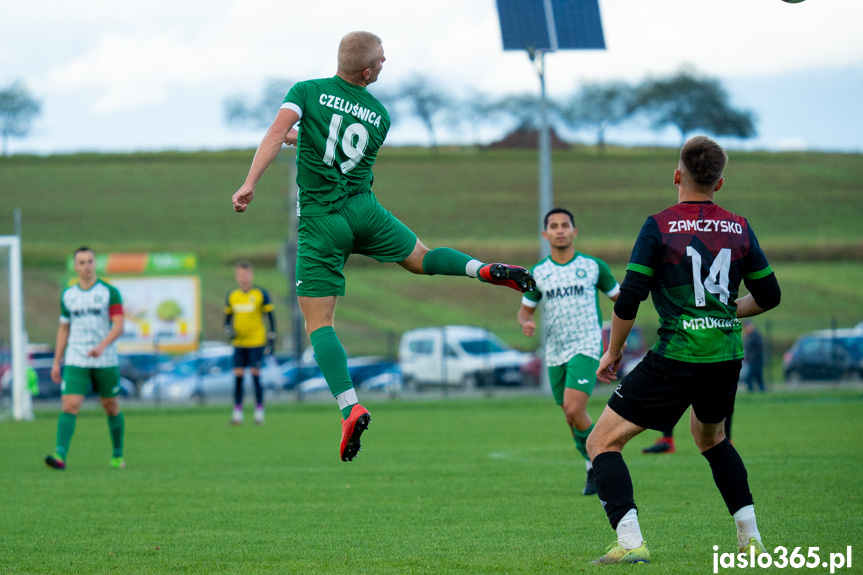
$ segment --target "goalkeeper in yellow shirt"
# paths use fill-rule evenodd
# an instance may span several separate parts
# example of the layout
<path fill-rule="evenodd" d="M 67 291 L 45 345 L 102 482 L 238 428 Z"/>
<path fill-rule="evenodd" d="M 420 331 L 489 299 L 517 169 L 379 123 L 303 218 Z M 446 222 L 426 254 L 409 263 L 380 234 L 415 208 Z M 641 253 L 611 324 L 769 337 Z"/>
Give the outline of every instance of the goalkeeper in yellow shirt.
<path fill-rule="evenodd" d="M 235 276 L 238 286 L 227 294 L 225 309 L 225 331 L 234 348 L 235 402 L 231 422 L 235 426 L 243 423 L 244 376 L 246 368 L 250 370 L 254 387 L 256 402 L 254 420 L 256 424 L 264 424 L 264 414 L 263 389 L 260 379 L 260 370 L 264 357 L 273 352 L 276 336 L 276 327 L 273 304 L 268 292 L 264 289 L 253 284 L 253 267 L 249 261 L 240 261 L 235 266 Z M 267 318 L 269 329 L 265 329 L 263 316 Z"/>

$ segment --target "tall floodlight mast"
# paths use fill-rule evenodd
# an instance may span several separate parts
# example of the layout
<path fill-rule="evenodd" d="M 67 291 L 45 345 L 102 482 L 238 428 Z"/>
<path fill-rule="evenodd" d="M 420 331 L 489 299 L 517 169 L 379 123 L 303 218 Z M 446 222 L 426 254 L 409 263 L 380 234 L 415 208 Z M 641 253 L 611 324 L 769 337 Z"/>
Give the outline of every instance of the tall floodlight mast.
<path fill-rule="evenodd" d="M 538 149 L 539 163 L 538 225 L 540 233 L 543 228 L 542 218 L 553 206 L 550 126 L 546 90 L 545 54 L 559 50 L 580 49 L 605 49 L 598 0 L 497 0 L 504 50 L 525 50 L 536 68 L 540 85 L 540 100 L 538 113 L 540 122 Z M 540 259 L 549 255 L 550 249 L 547 242 L 540 240 L 539 245 Z"/>

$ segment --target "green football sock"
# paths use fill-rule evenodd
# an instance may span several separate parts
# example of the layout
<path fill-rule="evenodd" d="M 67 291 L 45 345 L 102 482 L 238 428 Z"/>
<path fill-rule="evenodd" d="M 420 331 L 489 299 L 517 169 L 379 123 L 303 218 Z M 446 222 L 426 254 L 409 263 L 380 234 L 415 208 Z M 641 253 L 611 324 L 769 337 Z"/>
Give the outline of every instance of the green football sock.
<path fill-rule="evenodd" d="M 68 452 L 71 440 L 75 430 L 77 415 L 63 412 L 59 415 L 57 430 L 57 438 L 56 453 L 65 460 Z"/>
<path fill-rule="evenodd" d="M 334 330 L 331 326 L 326 326 L 316 330 L 309 336 L 315 353 L 316 360 L 332 394 L 335 397 L 353 387 L 347 365 L 347 355 Z M 342 415 L 346 418 L 350 412 L 349 408 L 347 413 Z"/>
<path fill-rule="evenodd" d="M 108 424 L 112 442 L 113 449 L 113 453 L 112 457 L 123 457 L 124 417 L 123 413 L 120 413 L 115 416 L 108 416 Z"/>
<path fill-rule="evenodd" d="M 475 259 L 470 256 L 452 249 L 444 247 L 431 250 L 425 256 L 422 263 L 424 273 L 428 275 L 436 275 L 463 276 L 470 275 L 467 270 L 468 263 Z"/>
<path fill-rule="evenodd" d="M 353 407 L 356 404 L 351 404 L 341 409 L 342 419 L 345 420 L 349 418 L 351 412 Z"/>
<path fill-rule="evenodd" d="M 590 427 L 584 430 L 579 430 L 575 428 L 572 429 L 574 441 L 577 449 L 586 461 L 590 461 L 586 448 L 586 441 L 590 433 L 594 427 L 594 423 L 591 423 Z"/>

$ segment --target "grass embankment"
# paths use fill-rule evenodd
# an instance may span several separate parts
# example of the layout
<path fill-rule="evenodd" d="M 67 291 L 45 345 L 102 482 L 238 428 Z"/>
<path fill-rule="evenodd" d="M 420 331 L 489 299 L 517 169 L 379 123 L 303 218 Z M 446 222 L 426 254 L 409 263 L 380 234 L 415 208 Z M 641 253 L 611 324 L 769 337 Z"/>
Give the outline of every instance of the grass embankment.
<path fill-rule="evenodd" d="M 11 207 L 22 208 L 27 309 L 26 321 L 31 341 L 51 342 L 55 331 L 59 283 L 69 251 L 84 243 L 100 251 L 193 251 L 200 255 L 206 338 L 220 339 L 223 295 L 233 284 L 230 262 L 246 256 L 259 264 L 256 280 L 283 302 L 289 286 L 275 267 L 276 256 L 288 234 L 290 161 L 288 154 L 268 172 L 248 213 L 239 215 L 232 212 L 229 199 L 247 173 L 252 151 L 0 158 L 0 189 Z M 772 334 L 777 352 L 784 351 L 799 333 L 829 326 L 834 317 L 839 327 L 853 325 L 863 319 L 863 233 L 859 183 L 863 178 L 863 156 L 853 154 L 732 152 L 725 186 L 717 195 L 718 203 L 749 218 L 783 286 L 783 304 L 758 322 Z M 411 227 L 429 247 L 449 245 L 487 261 L 502 260 L 529 266 L 535 263 L 538 246 L 536 153 L 529 151 L 387 149 L 377 162 L 375 191 L 382 203 Z M 356 255 L 347 266 L 348 295 L 339 302 L 336 327 L 351 353 L 391 353 L 400 333 L 413 327 L 459 323 L 486 326 L 520 349 L 533 349 L 535 342 L 522 336 L 513 316 L 520 302 L 518 294 L 458 278 L 420 278 Z M 611 149 L 601 157 L 592 150 L 579 147 L 554 154 L 554 203 L 574 210 L 579 230 L 577 249 L 606 259 L 620 280 L 632 245 L 644 218 L 672 204 L 676 197 L 671 181 L 677 151 L 666 149 Z M 638 318 L 648 335 L 654 333 L 656 316 L 648 303 Z M 11 211 L 0 215 L 2 232 L 11 233 Z M 288 322 L 285 305 L 277 310 L 282 327 Z M 603 313 L 607 318 L 612 306 L 603 301 Z"/>

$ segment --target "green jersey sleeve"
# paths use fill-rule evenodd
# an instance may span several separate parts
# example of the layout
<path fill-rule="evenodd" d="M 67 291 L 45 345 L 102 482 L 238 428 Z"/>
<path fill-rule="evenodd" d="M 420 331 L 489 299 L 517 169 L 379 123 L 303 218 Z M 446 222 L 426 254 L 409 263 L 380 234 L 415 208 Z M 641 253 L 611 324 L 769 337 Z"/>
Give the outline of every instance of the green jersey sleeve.
<path fill-rule="evenodd" d="M 117 288 L 109 284 L 105 284 L 108 288 L 109 292 L 109 306 L 119 305 L 123 304 L 122 299 L 120 292 Z"/>
<path fill-rule="evenodd" d="M 535 290 L 528 292 L 522 294 L 524 299 L 534 302 L 538 304 L 542 297 L 542 292 L 539 286 Z M 536 274 L 536 269 L 542 262 L 530 267 L 531 274 L 535 276 Z"/>
<path fill-rule="evenodd" d="M 66 319 L 64 320 L 69 320 L 71 315 L 69 309 L 65 306 L 64 296 L 66 291 L 65 288 L 61 294 L 60 308 L 60 312 L 61 318 Z"/>
<path fill-rule="evenodd" d="M 595 259 L 596 262 L 599 268 L 599 277 L 596 286 L 603 292 L 607 294 L 615 288 L 618 284 L 617 280 L 614 277 L 607 263 L 600 259 Z"/>

